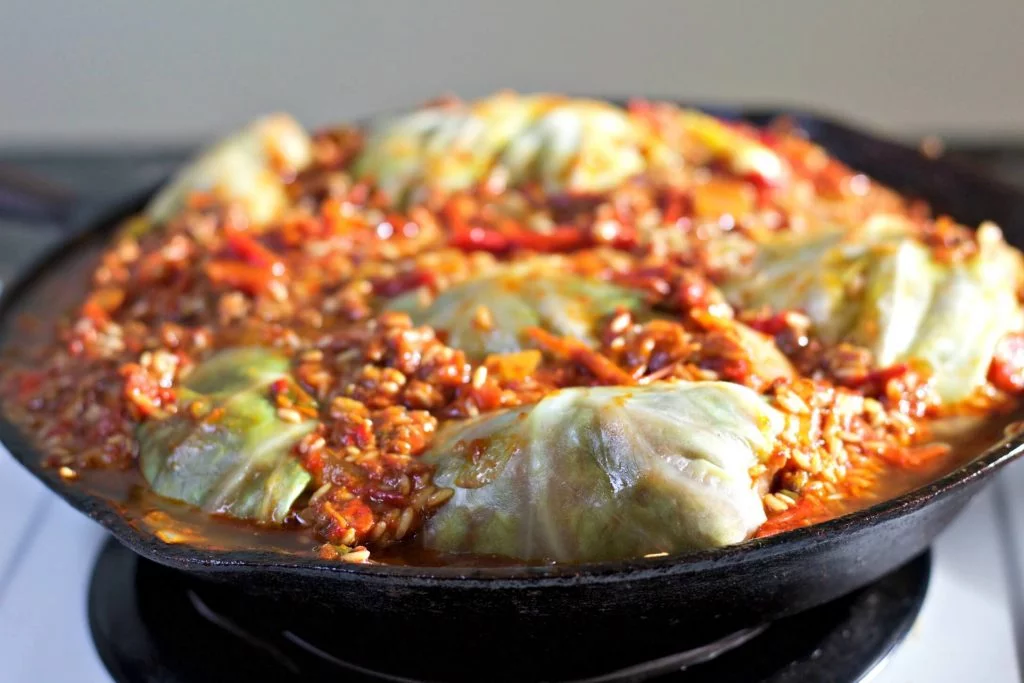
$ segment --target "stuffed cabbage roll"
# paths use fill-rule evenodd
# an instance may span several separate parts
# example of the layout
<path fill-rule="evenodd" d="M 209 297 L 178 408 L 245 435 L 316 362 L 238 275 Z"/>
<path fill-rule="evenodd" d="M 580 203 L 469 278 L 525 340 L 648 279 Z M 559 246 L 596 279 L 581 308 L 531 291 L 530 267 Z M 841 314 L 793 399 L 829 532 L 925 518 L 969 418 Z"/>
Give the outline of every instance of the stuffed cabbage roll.
<path fill-rule="evenodd" d="M 357 177 L 372 179 L 394 199 L 405 202 L 413 191 L 427 189 L 448 192 L 466 189 L 493 177 L 513 186 L 539 181 L 547 191 L 561 193 L 591 193 L 607 190 L 644 169 L 643 144 L 647 138 L 623 110 L 605 103 L 547 95 L 520 96 L 512 93 L 501 93 L 474 103 L 446 103 L 387 120 L 372 130 L 365 148 L 354 168 Z"/>
<path fill-rule="evenodd" d="M 800 309 L 807 313 L 826 342 L 846 341 L 870 348 L 880 367 L 914 358 L 927 361 L 932 368 L 934 385 L 943 403 L 954 403 L 967 397 L 985 381 L 997 343 L 1008 333 L 1024 329 L 1024 313 L 1017 297 L 1024 271 L 1020 253 L 1006 244 L 995 225 L 982 225 L 977 234 L 977 251 L 961 262 L 946 263 L 936 259 L 930 248 L 917 239 L 904 221 L 880 218 L 864 230 L 853 234 L 825 233 L 809 237 L 784 237 L 763 246 L 751 272 L 739 275 L 723 287 L 728 297 L 744 306 L 768 305 L 776 309 Z"/>
<path fill-rule="evenodd" d="M 280 213 L 288 204 L 284 183 L 309 163 L 312 157 L 311 139 L 298 123 L 287 115 L 280 114 L 266 117 L 256 121 L 207 150 L 183 169 L 151 201 L 146 210 L 146 216 L 152 224 L 162 224 L 176 214 L 184 205 L 189 193 L 196 191 L 211 192 L 222 201 L 239 203 L 245 208 L 248 219 L 258 226 L 267 223 Z"/>
<path fill-rule="evenodd" d="M 500 165 L 508 171 L 510 184 L 517 185 L 536 179 L 548 193 L 590 194 L 609 190 L 644 170 L 646 164 L 642 151 L 643 136 L 640 130 L 621 109 L 601 102 L 586 100 L 570 100 L 548 112 L 511 141 L 501 156 Z"/>
<path fill-rule="evenodd" d="M 436 188 L 447 192 L 467 189 L 482 181 L 491 170 L 497 157 L 511 139 L 518 135 L 538 115 L 564 98 L 544 95 L 524 96 L 503 92 L 471 104 L 451 103 L 427 108 L 384 121 L 372 130 L 364 150 L 355 166 L 356 176 L 372 179 L 393 198 L 400 200 L 417 187 Z"/>
<path fill-rule="evenodd" d="M 563 336 L 571 336 L 593 344 L 595 328 L 600 320 L 620 308 L 635 310 L 643 308 L 643 294 L 616 285 L 559 271 L 554 264 L 538 259 L 530 264 L 519 264 L 496 268 L 494 272 L 453 286 L 439 293 L 429 305 L 423 305 L 418 292 L 411 292 L 392 300 L 387 307 L 391 310 L 408 313 L 416 325 L 427 325 L 447 333 L 447 345 L 463 350 L 470 359 L 479 360 L 490 354 L 514 352 L 524 348 L 523 330 L 535 326 Z M 484 319 L 478 314 L 483 308 L 487 312 Z"/>
<path fill-rule="evenodd" d="M 766 520 L 758 484 L 749 471 L 769 455 L 784 424 L 784 417 L 751 389 L 720 382 L 677 382 L 630 388 L 612 387 L 566 389 L 550 395 L 537 404 L 446 426 L 424 458 L 437 467 L 433 483 L 455 490 L 449 502 L 424 524 L 423 539 L 427 548 L 450 553 L 495 554 L 523 560 L 597 561 L 717 547 L 744 541 Z"/>
<path fill-rule="evenodd" d="M 140 469 L 152 488 L 159 495 L 192 504 L 206 511 L 264 523 L 282 523 L 296 498 L 304 491 L 311 476 L 291 454 L 293 446 L 315 427 L 315 422 L 285 422 L 278 417 L 276 407 L 267 396 L 271 383 L 289 379 L 289 361 L 261 348 L 225 350 L 198 366 L 185 380 L 179 394 L 180 409 L 174 416 L 146 422 L 138 429 Z"/>

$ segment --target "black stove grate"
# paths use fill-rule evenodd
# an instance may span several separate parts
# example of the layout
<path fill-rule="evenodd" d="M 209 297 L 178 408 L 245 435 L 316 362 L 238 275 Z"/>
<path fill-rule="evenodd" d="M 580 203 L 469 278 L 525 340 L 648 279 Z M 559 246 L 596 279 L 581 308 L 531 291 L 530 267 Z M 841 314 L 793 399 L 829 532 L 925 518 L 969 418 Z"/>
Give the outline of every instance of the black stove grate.
<path fill-rule="evenodd" d="M 88 614 L 95 645 L 105 665 L 117 683 L 218 683 L 270 681 L 277 683 L 335 681 L 354 682 L 444 680 L 444 659 L 424 665 L 427 671 L 392 671 L 394 660 L 391 642 L 381 651 L 344 652 L 346 622 L 339 618 L 337 631 L 329 635 L 330 646 L 297 634 L 300 628 L 269 623 L 262 617 L 261 605 L 236 595 L 223 599 L 227 589 L 145 560 L 111 539 L 98 557 L 89 591 Z M 762 627 L 739 633 L 701 648 L 653 662 L 642 663 L 604 675 L 579 679 L 597 683 L 706 683 L 728 681 L 776 683 L 853 682 L 862 680 L 880 666 L 910 630 L 924 600 L 931 572 L 930 554 L 924 555 L 866 588 L 828 604 Z M 542 662 L 537 662 L 537 680 L 545 680 Z M 486 670 L 476 680 L 489 681 Z M 469 680 L 463 671 L 459 680 Z M 680 664 L 691 663 L 680 672 Z"/>

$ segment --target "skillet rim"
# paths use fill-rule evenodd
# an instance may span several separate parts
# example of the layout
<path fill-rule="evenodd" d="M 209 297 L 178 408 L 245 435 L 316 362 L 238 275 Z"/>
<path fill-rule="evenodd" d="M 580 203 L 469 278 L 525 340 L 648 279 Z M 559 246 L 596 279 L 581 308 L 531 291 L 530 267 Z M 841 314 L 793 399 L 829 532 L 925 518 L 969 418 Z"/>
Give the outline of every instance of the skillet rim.
<path fill-rule="evenodd" d="M 1024 432 L 1002 439 L 970 461 L 930 483 L 868 507 L 814 525 L 726 547 L 684 554 L 580 564 L 555 564 L 535 566 L 480 567 L 448 566 L 434 567 L 349 563 L 322 560 L 314 556 L 288 555 L 275 551 L 198 549 L 185 544 L 168 544 L 127 522 L 114 503 L 60 478 L 55 472 L 42 466 L 39 452 L 7 417 L 0 411 L 0 442 L 23 467 L 78 511 L 98 522 L 128 548 L 148 559 L 182 570 L 213 573 L 250 572 L 310 575 L 331 579 L 385 584 L 397 579 L 406 587 L 544 588 L 569 584 L 621 582 L 664 576 L 696 574 L 709 569 L 742 565 L 829 542 L 840 542 L 848 535 L 907 516 L 942 498 L 983 480 L 1024 453 Z M 91 241 L 104 239 L 119 220 L 140 209 L 167 179 L 125 193 L 118 199 L 76 214 L 69 237 L 49 247 L 5 286 L 0 294 L 0 343 L 10 339 L 20 299 L 64 259 Z M 794 108 L 698 106 L 715 114 L 752 119 L 788 115 L 800 123 L 810 122 L 866 139 L 881 139 L 817 111 Z M 998 192 L 1018 197 L 1024 205 L 1024 192 L 996 179 L 987 178 L 943 158 L 930 163 L 972 174 Z M 884 139 L 885 143 L 909 153 L 913 149 Z M 621 105 L 622 98 L 596 98 Z M 673 102 L 672 98 L 647 98 Z"/>

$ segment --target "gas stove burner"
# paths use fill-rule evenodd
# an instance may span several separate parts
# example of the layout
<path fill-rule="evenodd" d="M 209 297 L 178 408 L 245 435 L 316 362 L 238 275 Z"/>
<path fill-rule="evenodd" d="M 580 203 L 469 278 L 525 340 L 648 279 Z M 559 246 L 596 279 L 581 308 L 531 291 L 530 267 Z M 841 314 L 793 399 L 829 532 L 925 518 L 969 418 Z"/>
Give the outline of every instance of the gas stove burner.
<path fill-rule="evenodd" d="M 188 683 L 274 680 L 279 683 L 332 681 L 413 683 L 422 680 L 409 672 L 409 665 L 396 665 L 395 652 L 384 646 L 372 652 L 363 640 L 348 656 L 339 646 L 346 632 L 343 619 L 331 635 L 329 647 L 298 627 L 267 620 L 262 603 L 253 608 L 254 599 L 231 593 L 230 588 L 197 580 L 184 573 L 147 561 L 111 539 L 99 555 L 90 584 L 88 614 L 94 643 L 111 676 L 119 683 Z M 832 681 L 839 683 L 862 681 L 878 669 L 911 628 L 923 602 L 930 578 L 931 556 L 928 552 L 864 589 L 833 602 L 770 624 L 741 631 L 697 648 L 602 673 L 560 678 L 565 683 L 707 683 L 728 680 L 773 683 Z M 438 681 L 444 676 L 427 674 L 427 680 Z"/>

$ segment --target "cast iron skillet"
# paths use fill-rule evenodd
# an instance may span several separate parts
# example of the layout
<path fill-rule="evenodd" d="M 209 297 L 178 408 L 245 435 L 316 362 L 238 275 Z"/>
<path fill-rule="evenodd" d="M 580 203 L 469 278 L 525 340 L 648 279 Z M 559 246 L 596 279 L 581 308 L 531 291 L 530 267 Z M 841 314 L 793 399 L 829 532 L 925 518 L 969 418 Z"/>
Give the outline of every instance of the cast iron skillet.
<path fill-rule="evenodd" d="M 353 565 L 262 551 L 214 551 L 167 544 L 126 522 L 117 506 L 40 467 L 40 453 L 0 415 L 0 438 L 17 460 L 73 506 L 108 528 L 120 541 L 144 557 L 186 571 L 202 582 L 219 582 L 244 595 L 253 612 L 272 617 L 323 650 L 344 647 L 347 658 L 358 660 L 361 653 L 390 642 L 395 652 L 388 668 L 434 679 L 525 680 L 542 668 L 549 681 L 582 671 L 595 674 L 669 653 L 829 601 L 871 582 L 919 554 L 996 472 L 1024 451 L 1024 437 L 1017 436 L 992 446 L 958 470 L 910 493 L 826 523 L 722 549 L 683 556 L 584 565 L 507 568 L 429 568 Z M 970 170 L 810 114 L 778 111 L 742 112 L 712 111 L 762 124 L 782 113 L 789 114 L 810 136 L 848 164 L 969 224 L 995 220 L 1015 245 L 1024 246 L 1024 193 L 980 176 Z M 71 236 L 36 263 L 0 296 L 0 342 L 18 343 L 13 322 L 18 305 L 63 268 L 69 257 L 105 238 L 116 221 L 141 208 L 153 191 L 152 186 L 89 216 L 72 221 Z"/>

